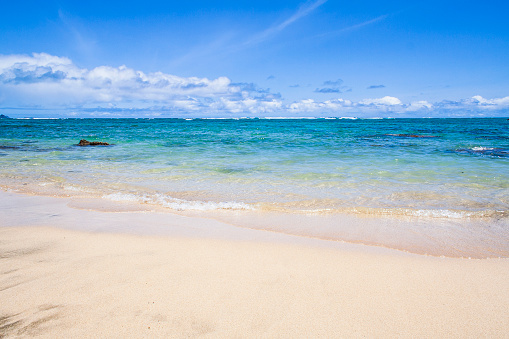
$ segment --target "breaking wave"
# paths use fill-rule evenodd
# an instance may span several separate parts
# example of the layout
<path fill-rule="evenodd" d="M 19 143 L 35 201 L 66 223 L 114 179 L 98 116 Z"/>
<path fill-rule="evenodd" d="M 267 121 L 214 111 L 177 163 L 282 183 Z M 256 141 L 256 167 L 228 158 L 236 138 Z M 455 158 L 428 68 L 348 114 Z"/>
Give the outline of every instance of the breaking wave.
<path fill-rule="evenodd" d="M 253 208 L 247 204 L 239 202 L 223 202 L 201 201 L 193 201 L 175 198 L 163 194 L 143 195 L 139 195 L 127 193 L 114 193 L 103 196 L 103 198 L 120 202 L 128 202 L 145 204 L 156 205 L 178 211 L 188 211 L 192 210 L 199 211 L 228 210 L 252 210 Z"/>

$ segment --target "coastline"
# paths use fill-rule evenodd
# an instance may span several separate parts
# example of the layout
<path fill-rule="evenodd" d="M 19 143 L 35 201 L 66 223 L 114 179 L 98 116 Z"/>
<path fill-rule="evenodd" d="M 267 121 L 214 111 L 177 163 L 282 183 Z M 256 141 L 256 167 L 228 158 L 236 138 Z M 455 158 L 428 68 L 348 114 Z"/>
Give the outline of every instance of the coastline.
<path fill-rule="evenodd" d="M 147 211 L 115 213 L 73 209 L 66 205 L 70 200 L 0 192 L 0 278 L 0 332 L 3 336 L 158 337 L 304 337 L 315 336 L 338 337 L 392 336 L 409 337 L 437 336 L 444 337 L 504 337 L 509 330 L 509 259 L 475 259 L 443 258 L 412 254 L 383 248 L 299 237 L 271 232 L 238 228 L 215 220 Z"/>
<path fill-rule="evenodd" d="M 148 214 L 167 213 L 216 221 L 240 227 L 321 239 L 385 247 L 418 254 L 467 258 L 509 258 L 508 175 L 506 170 L 508 157 L 506 123 L 499 119 L 475 119 L 466 124 L 460 119 L 431 120 L 423 119 L 366 121 L 358 120 L 246 120 L 124 119 L 60 119 L 45 121 L 19 121 L 14 119 L 5 121 L 0 149 L 0 189 L 52 197 L 71 197 L 69 205 L 75 209 L 118 212 L 135 211 Z M 75 144 L 81 139 L 108 142 L 111 146 L 79 147 Z"/>
<path fill-rule="evenodd" d="M 438 218 L 426 216 L 417 217 L 396 215 L 343 213 L 292 213 L 276 211 L 223 209 L 207 210 L 175 210 L 160 205 L 128 200 L 116 201 L 103 196 L 88 194 L 78 191 L 53 190 L 47 191 L 34 190 L 31 185 L 9 187 L 0 187 L 0 200 L 9 201 L 12 212 L 4 217 L 4 224 L 17 224 L 18 219 L 25 219 L 31 214 L 30 225 L 54 226 L 87 231 L 94 231 L 132 233 L 140 235 L 191 235 L 224 237 L 230 234 L 237 236 L 248 234 L 258 240 L 262 234 L 272 234 L 262 239 L 286 239 L 284 235 L 293 236 L 294 241 L 326 240 L 322 243 L 341 243 L 365 245 L 369 247 L 387 248 L 410 253 L 440 257 L 467 258 L 509 258 L 509 226 L 507 218 Z M 103 212 L 116 214 L 120 226 L 102 223 Z M 53 205 L 58 210 L 49 218 L 43 207 L 46 204 Z"/>

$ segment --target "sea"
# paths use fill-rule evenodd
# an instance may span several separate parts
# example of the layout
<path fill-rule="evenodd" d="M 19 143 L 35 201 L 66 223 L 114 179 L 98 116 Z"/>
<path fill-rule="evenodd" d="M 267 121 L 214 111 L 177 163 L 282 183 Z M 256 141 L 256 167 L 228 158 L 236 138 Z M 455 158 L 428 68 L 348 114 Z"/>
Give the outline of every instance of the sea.
<path fill-rule="evenodd" d="M 509 257 L 509 118 L 422 119 L 284 118 L 209 119 L 103 119 L 0 119 L 0 186 L 5 190 L 41 195 L 70 197 L 86 208 L 110 206 L 111 211 L 120 213 L 134 206 L 143 206 L 143 213 L 173 213 L 217 219 L 238 226 L 310 237 L 388 247 L 419 254 L 474 258 Z M 109 146 L 77 146 L 80 139 L 107 142 Z"/>

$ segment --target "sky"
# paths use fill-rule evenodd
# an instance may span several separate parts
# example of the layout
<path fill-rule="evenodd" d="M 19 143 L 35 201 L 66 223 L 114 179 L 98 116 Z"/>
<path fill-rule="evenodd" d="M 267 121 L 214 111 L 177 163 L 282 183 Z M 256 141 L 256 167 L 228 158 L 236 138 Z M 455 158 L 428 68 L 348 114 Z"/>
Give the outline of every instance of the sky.
<path fill-rule="evenodd" d="M 25 1 L 1 0 L 0 23 L 0 113 L 13 117 L 250 117 L 277 116 L 300 117 L 308 116 L 341 117 L 509 117 L 509 3 L 504 1 L 349 1 L 327 0 L 292 1 L 206 1 L 198 0 L 176 1 L 69 1 L 65 0 Z"/>

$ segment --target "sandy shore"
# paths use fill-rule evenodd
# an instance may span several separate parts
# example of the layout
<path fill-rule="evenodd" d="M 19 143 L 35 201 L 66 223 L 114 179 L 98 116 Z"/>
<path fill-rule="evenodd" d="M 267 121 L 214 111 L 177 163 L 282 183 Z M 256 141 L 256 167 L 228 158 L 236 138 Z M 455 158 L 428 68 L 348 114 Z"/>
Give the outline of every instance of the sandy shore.
<path fill-rule="evenodd" d="M 143 337 L 414 337 L 474 337 L 507 338 L 509 331 L 509 259 L 474 260 L 420 256 L 381 248 L 306 239 L 261 231 L 245 230 L 211 220 L 148 212 L 107 213 L 69 208 L 67 200 L 36 197 L 0 192 L 0 337 Z"/>

